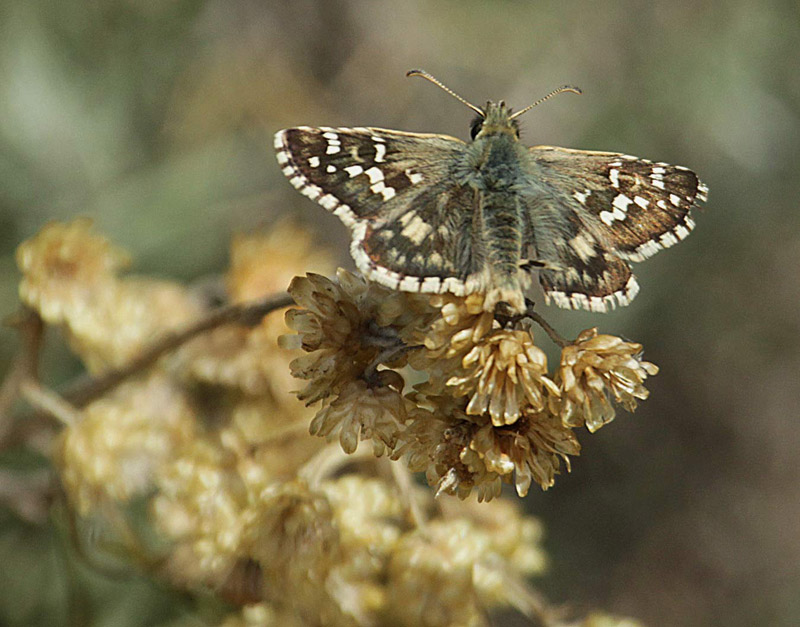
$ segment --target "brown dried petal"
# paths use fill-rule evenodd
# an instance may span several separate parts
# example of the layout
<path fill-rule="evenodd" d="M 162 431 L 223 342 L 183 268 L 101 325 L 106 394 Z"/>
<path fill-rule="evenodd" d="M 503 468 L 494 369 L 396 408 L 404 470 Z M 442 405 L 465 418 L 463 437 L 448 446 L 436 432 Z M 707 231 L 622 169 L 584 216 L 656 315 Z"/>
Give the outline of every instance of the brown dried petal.
<path fill-rule="evenodd" d="M 468 415 L 480 415 L 488 412 L 495 427 L 515 423 L 525 410 L 537 412 L 544 410 L 547 395 L 559 396 L 560 390 L 547 376 L 547 366 L 545 353 L 534 345 L 532 336 L 526 331 L 498 329 L 478 341 L 462 360 L 462 372 L 446 381 L 455 396 L 466 395 L 470 397 L 466 410 Z"/>
<path fill-rule="evenodd" d="M 410 412 L 408 424 L 400 436 L 392 456 L 395 460 L 404 457 L 411 471 L 424 470 L 429 484 L 436 487 L 438 493 L 449 493 L 465 498 L 475 489 L 480 500 L 488 500 L 499 495 L 501 482 L 514 483 L 519 494 L 525 496 L 533 480 L 544 489 L 551 487 L 562 460 L 569 466 L 568 455 L 578 455 L 580 447 L 570 428 L 563 425 L 558 417 L 545 411 L 538 414 L 524 414 L 515 424 L 502 427 L 493 426 L 488 415 L 473 417 L 464 412 L 465 398 L 459 402 L 445 397 L 428 397 L 425 402 L 434 404 L 433 411 L 419 408 Z"/>
<path fill-rule="evenodd" d="M 564 424 L 573 427 L 585 425 L 592 433 L 612 420 L 616 413 L 611 398 L 629 411 L 634 411 L 638 400 L 646 399 L 649 393 L 643 384 L 644 380 L 658 372 L 658 368 L 653 364 L 641 360 L 642 345 L 628 342 L 614 336 L 598 334 L 595 328 L 583 331 L 574 344 L 562 349 L 561 364 L 557 374 L 557 380 L 562 390 L 562 401 L 559 413 Z"/>
<path fill-rule="evenodd" d="M 352 381 L 344 386 L 339 396 L 328 405 L 319 411 L 311 422 L 310 434 L 325 437 L 337 435 L 343 450 L 350 455 L 357 449 L 359 440 L 372 440 L 375 456 L 381 456 L 387 448 L 394 448 L 401 425 L 405 422 L 410 404 L 399 392 L 388 385 L 390 381 L 394 385 L 402 385 L 402 378 L 391 371 L 381 371 L 379 374 L 385 385 L 372 386 L 361 380 Z"/>

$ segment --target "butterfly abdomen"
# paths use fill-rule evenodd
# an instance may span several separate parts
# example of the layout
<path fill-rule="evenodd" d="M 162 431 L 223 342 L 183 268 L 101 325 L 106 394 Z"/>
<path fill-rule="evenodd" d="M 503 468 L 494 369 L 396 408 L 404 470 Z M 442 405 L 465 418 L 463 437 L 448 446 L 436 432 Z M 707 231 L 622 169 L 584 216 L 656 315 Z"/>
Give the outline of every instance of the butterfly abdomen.
<path fill-rule="evenodd" d="M 519 199 L 517 193 L 510 191 L 496 191 L 490 194 L 482 194 L 480 207 L 483 242 L 490 277 L 491 285 L 500 290 L 498 298 L 520 309 L 523 299 L 518 277 L 522 246 L 523 226 L 519 209 Z"/>

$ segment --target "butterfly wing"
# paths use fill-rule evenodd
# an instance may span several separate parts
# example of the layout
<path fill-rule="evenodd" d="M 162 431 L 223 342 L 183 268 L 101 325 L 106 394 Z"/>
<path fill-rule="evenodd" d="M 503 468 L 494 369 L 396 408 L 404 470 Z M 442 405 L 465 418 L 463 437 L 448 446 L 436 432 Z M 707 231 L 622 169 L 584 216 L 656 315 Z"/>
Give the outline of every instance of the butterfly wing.
<path fill-rule="evenodd" d="M 603 311 L 629 303 L 638 291 L 638 286 L 627 262 L 639 262 L 685 238 L 695 225 L 690 211 L 707 198 L 707 189 L 694 172 L 680 166 L 658 163 L 618 153 L 584 151 L 546 146 L 529 148 L 536 185 L 542 190 L 542 199 L 529 210 L 533 231 L 552 230 L 559 232 L 548 237 L 536 236 L 538 250 L 540 241 L 548 239 L 537 253 L 558 269 L 541 271 L 540 280 L 546 293 L 558 306 Z"/>
<path fill-rule="evenodd" d="M 351 252 L 359 269 L 369 278 L 392 288 L 407 291 L 465 293 L 483 266 L 472 247 L 472 218 L 475 199 L 473 190 L 453 184 L 452 169 L 465 150 L 465 144 L 455 138 L 439 135 L 409 133 L 375 128 L 321 128 L 299 127 L 281 131 L 274 136 L 278 162 L 294 187 L 336 215 L 351 229 L 353 238 Z"/>

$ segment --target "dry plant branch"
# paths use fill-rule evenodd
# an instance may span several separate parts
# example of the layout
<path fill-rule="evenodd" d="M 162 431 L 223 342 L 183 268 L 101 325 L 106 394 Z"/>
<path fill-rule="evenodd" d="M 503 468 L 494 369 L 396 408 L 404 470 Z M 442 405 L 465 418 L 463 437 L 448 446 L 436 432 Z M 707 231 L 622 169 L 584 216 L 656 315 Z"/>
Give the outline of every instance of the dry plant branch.
<path fill-rule="evenodd" d="M 293 304 L 293 299 L 287 293 L 279 293 L 254 302 L 232 304 L 213 311 L 203 318 L 181 330 L 165 334 L 154 342 L 126 365 L 97 377 L 81 380 L 68 387 L 62 394 L 65 400 L 78 407 L 82 407 L 118 386 L 122 382 L 152 365 L 164 355 L 179 348 L 193 338 L 221 326 L 237 323 L 248 326 L 258 324 L 264 316 L 273 311 Z"/>
<path fill-rule="evenodd" d="M 31 309 L 23 308 L 9 323 L 20 331 L 22 342 L 10 371 L 0 388 L 0 450 L 25 443 L 29 437 L 43 429 L 42 419 L 55 417 L 63 422 L 66 417 L 74 417 L 74 408 L 81 408 L 152 365 L 164 355 L 179 348 L 192 339 L 204 333 L 228 324 L 257 325 L 268 313 L 292 305 L 293 299 L 287 293 L 278 293 L 257 301 L 233 304 L 216 309 L 203 318 L 181 330 L 165 333 L 126 365 L 96 377 L 83 377 L 67 387 L 60 395 L 38 384 L 38 364 L 44 329 L 44 324 L 38 314 Z M 34 406 L 35 413 L 11 418 L 10 409 L 21 394 Z M 61 411 L 70 407 L 73 411 Z"/>

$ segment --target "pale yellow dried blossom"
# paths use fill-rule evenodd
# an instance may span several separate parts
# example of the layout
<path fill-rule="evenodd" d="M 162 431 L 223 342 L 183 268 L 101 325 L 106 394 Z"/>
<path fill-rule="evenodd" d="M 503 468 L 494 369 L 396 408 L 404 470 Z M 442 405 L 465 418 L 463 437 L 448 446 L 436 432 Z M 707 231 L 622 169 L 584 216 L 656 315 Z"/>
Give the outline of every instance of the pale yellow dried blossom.
<path fill-rule="evenodd" d="M 376 560 L 384 559 L 393 550 L 405 524 L 403 520 L 403 509 L 397 488 L 384 481 L 356 475 L 346 475 L 339 478 L 322 483 L 319 488 L 327 497 L 333 509 L 341 534 L 341 543 L 351 557 L 352 553 L 366 550 L 365 555 L 359 557 L 371 561 L 362 568 L 366 572 L 374 571 Z"/>
<path fill-rule="evenodd" d="M 495 427 L 488 415 L 472 416 L 465 413 L 463 398 L 461 406 L 442 397 L 433 397 L 426 400 L 433 410 L 418 408 L 410 412 L 408 425 L 401 434 L 392 456 L 395 460 L 404 456 L 411 471 L 424 470 L 429 484 L 436 487 L 438 493 L 454 494 L 464 499 L 476 490 L 479 500 L 489 500 L 500 495 L 501 483 L 513 483 L 520 497 L 526 495 L 533 480 L 544 489 L 552 486 L 563 459 L 569 470 L 569 455 L 579 455 L 580 447 L 571 429 L 563 425 L 558 417 L 546 411 L 524 414 L 514 425 Z"/>
<path fill-rule="evenodd" d="M 341 625 L 350 624 L 331 584 L 331 574 L 345 559 L 340 539 L 340 533 L 329 501 L 323 494 L 312 489 L 302 480 L 276 484 L 260 493 L 254 505 L 258 517 L 251 527 L 253 549 L 252 556 L 262 569 L 264 595 L 268 601 L 291 605 L 295 612 L 308 624 Z"/>
<path fill-rule="evenodd" d="M 281 345 L 292 349 L 302 347 L 308 354 L 299 357 L 291 362 L 292 375 L 310 381 L 297 397 L 309 404 L 339 394 L 345 385 L 364 377 L 365 373 L 376 366 L 375 360 L 388 347 L 397 344 L 396 333 L 389 328 L 379 325 L 377 313 L 387 289 L 369 284 L 361 278 L 341 270 L 337 273 L 338 283 L 321 276 L 310 274 L 306 277 L 295 277 L 288 290 L 302 309 L 290 309 L 285 316 L 288 326 L 297 332 L 297 336 L 283 336 Z M 400 367 L 406 363 L 405 353 L 401 352 L 391 361 L 385 362 L 394 367 Z"/>
<path fill-rule="evenodd" d="M 73 350 L 80 355 L 90 372 L 100 372 L 111 367 L 117 368 L 126 364 L 165 333 L 184 327 L 201 315 L 201 308 L 185 288 L 170 282 L 146 279 L 126 278 L 95 294 L 91 307 L 75 313 L 66 319 L 66 336 Z"/>
<path fill-rule="evenodd" d="M 152 517 L 156 527 L 163 536 L 175 544 L 165 567 L 172 581 L 179 586 L 192 588 L 201 585 L 219 589 L 226 585 L 238 566 L 250 559 L 253 552 L 252 528 L 258 512 L 250 506 L 252 497 L 237 470 L 237 457 L 227 451 L 214 438 L 198 438 L 181 449 L 161 470 L 158 477 L 159 492 L 151 504 Z"/>
<path fill-rule="evenodd" d="M 283 319 L 284 313 L 279 310 L 268 315 L 257 325 L 251 328 L 234 325 L 226 325 L 200 337 L 184 349 L 183 356 L 187 369 L 193 378 L 209 383 L 239 389 L 249 395 L 266 395 L 283 411 L 292 413 L 296 411 L 298 404 L 290 394 L 296 387 L 296 381 L 291 375 L 289 364 L 299 353 L 279 346 L 277 339 L 288 331 Z"/>
<path fill-rule="evenodd" d="M 235 236 L 231 245 L 231 260 L 226 279 L 229 296 L 232 302 L 246 302 L 253 301 L 271 294 L 285 291 L 294 276 L 302 272 L 326 273 L 333 270 L 333 264 L 327 251 L 315 245 L 310 231 L 288 221 L 282 221 L 272 227 L 269 231 L 256 234 L 240 234 Z"/>
<path fill-rule="evenodd" d="M 502 477 L 506 481 L 510 481 L 512 472 L 515 488 L 519 496 L 526 496 L 532 481 L 545 490 L 553 485 L 562 459 L 569 471 L 569 455 L 579 455 L 580 447 L 571 429 L 564 427 L 559 418 L 545 411 L 523 415 L 516 424 L 505 427 L 495 427 L 490 424 L 484 424 L 473 434 L 467 451 L 462 454 L 462 460 L 468 468 L 485 469 Z"/>
<path fill-rule="evenodd" d="M 238 471 L 250 491 L 257 492 L 277 480 L 288 480 L 296 476 L 300 468 L 325 445 L 324 441 L 308 437 L 308 423 L 314 413 L 293 397 L 287 394 L 289 401 L 298 406 L 294 412 L 284 412 L 267 396 L 241 398 L 230 409 L 230 414 L 225 416 L 226 424 L 219 432 L 220 445 L 236 454 Z"/>
<path fill-rule="evenodd" d="M 562 399 L 558 410 L 564 424 L 571 427 L 586 426 L 592 433 L 615 418 L 615 410 L 612 399 L 629 411 L 633 411 L 637 405 L 637 399 L 645 400 L 650 392 L 643 386 L 643 380 L 658 373 L 658 368 L 654 364 L 641 360 L 642 345 L 625 341 L 618 337 L 604 334 L 598 335 L 596 327 L 582 332 L 574 344 L 562 349 L 561 364 L 556 376 L 556 381 L 562 389 Z"/>
<path fill-rule="evenodd" d="M 199 315 L 200 307 L 183 287 L 170 282 L 136 278 L 118 279 L 115 272 L 127 263 L 127 256 L 93 231 L 89 220 L 80 219 L 68 224 L 52 223 L 17 249 L 17 261 L 23 276 L 20 286 L 20 296 L 23 302 L 37 310 L 46 322 L 63 327 L 72 349 L 79 354 L 92 373 L 124 365 L 160 334 L 185 324 Z"/>
<path fill-rule="evenodd" d="M 309 429 L 311 434 L 323 437 L 332 437 L 337 435 L 342 449 L 349 454 L 355 451 L 360 440 L 372 440 L 374 454 L 379 457 L 388 449 L 394 448 L 398 434 L 407 417 L 411 404 L 400 392 L 403 380 L 395 371 L 386 370 L 376 373 L 376 381 L 372 383 L 362 380 L 356 380 L 345 384 L 336 398 L 318 412 L 312 421 Z"/>
<path fill-rule="evenodd" d="M 635 619 L 615 616 L 600 612 L 593 612 L 582 619 L 575 621 L 558 622 L 554 627 L 644 627 L 644 624 Z"/>
<path fill-rule="evenodd" d="M 547 363 L 545 353 L 534 345 L 532 336 L 528 331 L 497 329 L 479 340 L 463 358 L 461 364 L 463 372 L 447 380 L 447 386 L 451 387 L 453 396 L 466 396 L 470 398 L 465 411 L 470 415 L 480 415 L 488 412 L 494 426 L 515 424 L 523 412 L 542 412 L 546 403 L 546 395 L 559 396 L 560 390 L 547 375 Z"/>
<path fill-rule="evenodd" d="M 446 381 L 447 375 L 480 339 L 486 336 L 491 330 L 499 327 L 492 314 L 483 310 L 484 294 L 476 293 L 463 297 L 446 294 L 430 296 L 429 304 L 437 313 L 428 324 L 426 319 L 405 331 L 404 338 L 408 344 L 423 345 L 426 350 L 413 353 L 410 360 L 411 365 L 418 370 L 433 371 L 430 378 L 440 378 Z M 439 370 L 445 374 L 437 376 Z"/>
<path fill-rule="evenodd" d="M 245 606 L 238 612 L 225 618 L 217 627 L 302 627 L 306 626 L 291 608 L 280 608 L 264 603 L 258 603 Z"/>
<path fill-rule="evenodd" d="M 285 412 L 296 413 L 298 404 L 288 393 L 296 388 L 296 381 L 291 375 L 288 364 L 299 353 L 277 346 L 278 338 L 288 332 L 282 310 L 266 315 L 261 323 L 251 328 L 234 325 L 223 326 L 195 340 L 185 353 L 189 370 L 194 377 L 206 382 L 239 388 L 249 395 L 269 395 L 273 402 Z M 295 274 L 306 271 L 330 272 L 332 265 L 327 254 L 313 247 L 313 241 L 308 231 L 288 222 L 281 222 L 267 233 L 235 236 L 231 248 L 231 266 L 226 277 L 229 300 L 236 303 L 251 302 L 275 293 L 284 292 Z"/>
<path fill-rule="evenodd" d="M 60 324 L 79 310 L 92 307 L 95 292 L 106 288 L 114 281 L 116 271 L 129 263 L 128 255 L 93 230 L 92 221 L 86 218 L 79 218 L 69 223 L 49 222 L 35 236 L 21 244 L 16 250 L 16 262 L 23 276 L 18 289 L 22 302 L 37 310 L 45 321 L 51 324 Z"/>
<path fill-rule="evenodd" d="M 331 505 L 340 535 L 343 560 L 331 575 L 329 586 L 341 607 L 349 614 L 357 619 L 358 624 L 375 624 L 375 616 L 382 612 L 386 604 L 385 574 L 388 562 L 397 545 L 399 539 L 408 529 L 397 487 L 385 481 L 354 475 L 348 475 L 324 482 L 319 488 L 326 495 Z"/>
<path fill-rule="evenodd" d="M 398 623 L 408 625 L 448 626 L 455 625 L 487 625 L 487 608 L 515 602 L 514 591 L 528 572 L 516 570 L 498 551 L 491 535 L 467 519 L 430 521 L 425 527 L 404 535 L 400 540 L 389 565 L 387 588 L 389 596 L 389 616 Z"/>
<path fill-rule="evenodd" d="M 86 515 L 99 506 L 113 502 L 123 504 L 135 496 L 146 494 L 152 489 L 154 478 L 165 464 L 173 459 L 175 451 L 195 436 L 195 414 L 185 395 L 163 374 L 153 374 L 148 379 L 125 383 L 105 397 L 84 408 L 83 419 L 63 430 L 54 457 L 65 491 L 70 501 L 81 515 Z"/>
<path fill-rule="evenodd" d="M 464 518 L 471 520 L 476 527 L 490 536 L 493 549 L 506 560 L 512 570 L 529 576 L 544 573 L 548 565 L 548 560 L 542 544 L 544 536 L 544 525 L 536 518 L 522 514 L 517 502 L 506 499 L 497 499 L 489 503 L 483 503 L 473 498 L 463 500 L 443 499 L 438 502 L 445 519 Z"/>

